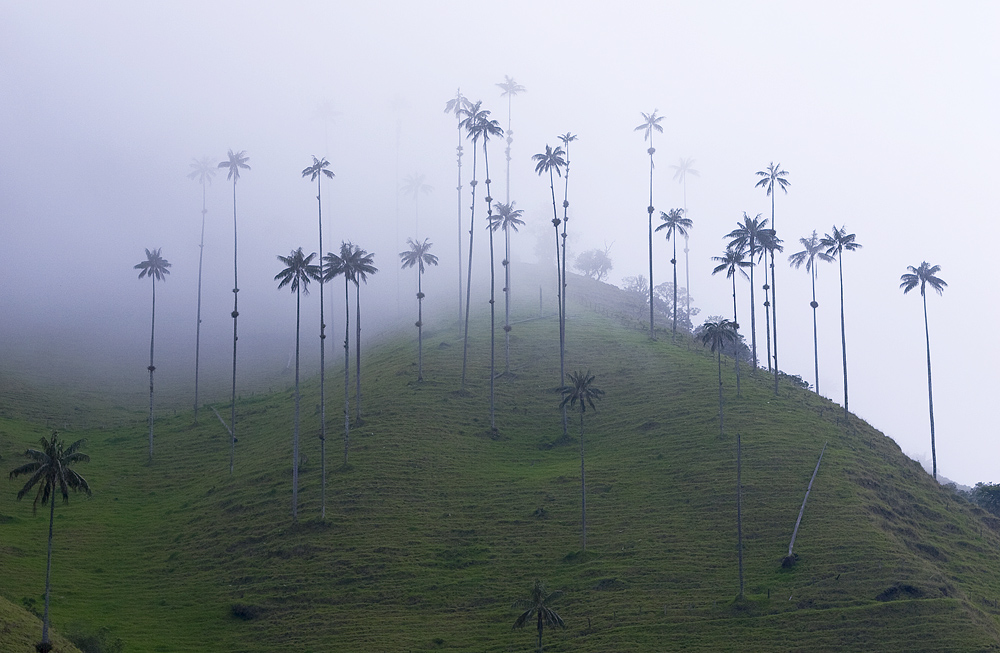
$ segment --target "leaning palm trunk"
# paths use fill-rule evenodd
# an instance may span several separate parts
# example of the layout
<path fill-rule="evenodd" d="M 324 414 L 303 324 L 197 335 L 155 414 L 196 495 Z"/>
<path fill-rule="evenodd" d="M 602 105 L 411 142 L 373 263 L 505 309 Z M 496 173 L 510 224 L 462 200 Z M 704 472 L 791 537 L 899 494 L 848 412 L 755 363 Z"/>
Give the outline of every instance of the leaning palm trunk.
<path fill-rule="evenodd" d="M 196 424 L 198 419 L 199 399 L 199 372 L 200 350 L 201 301 L 202 287 L 202 278 L 205 224 L 205 220 L 207 212 L 206 203 L 206 190 L 203 182 L 203 203 L 202 216 L 201 237 L 199 247 L 199 267 L 198 272 L 196 341 L 195 381 L 194 394 L 194 420 Z"/>
<path fill-rule="evenodd" d="M 922 293 L 924 306 L 925 332 L 927 356 L 928 392 L 931 441 L 933 478 L 937 480 L 936 450 L 935 444 L 935 429 L 933 409 L 932 381 L 931 368 L 931 356 L 929 342 L 929 330 L 927 314 L 926 294 Z"/>
<path fill-rule="evenodd" d="M 463 344 L 463 357 L 461 383 L 461 389 L 465 391 L 467 368 L 468 337 L 471 295 L 472 260 L 473 256 L 475 192 L 477 184 L 476 175 L 476 152 L 474 143 L 473 150 L 473 178 L 470 184 L 472 191 L 472 199 L 470 221 L 470 238 L 468 264 L 468 272 L 466 286 L 465 317 Z"/>
<path fill-rule="evenodd" d="M 350 367 L 349 344 L 349 336 L 350 332 L 349 323 L 349 276 L 345 273 L 345 322 L 344 357 L 345 362 L 344 367 L 344 373 L 345 377 L 344 386 L 345 389 L 344 394 L 345 399 L 344 406 L 344 427 L 345 431 L 344 440 L 344 466 L 348 466 L 348 460 L 350 429 L 350 419 L 349 396 L 350 389 L 349 372 Z"/>
<path fill-rule="evenodd" d="M 153 427 L 154 417 L 153 408 L 154 386 L 154 347 L 155 325 L 155 276 L 153 276 L 152 287 L 152 313 L 151 330 L 150 353 L 150 362 L 148 367 L 149 375 L 150 403 L 149 401 L 149 462 L 153 461 Z"/>
<path fill-rule="evenodd" d="M 783 562 L 783 566 L 790 566 L 794 564 L 793 549 L 799 526 L 801 522 L 808 497 L 811 491 L 812 486 L 818 472 L 827 444 L 825 442 L 819 458 L 810 480 L 794 527 L 788 550 L 788 554 Z"/>
<path fill-rule="evenodd" d="M 234 308 L 232 313 L 233 323 L 233 353 L 232 376 L 231 411 L 229 428 L 231 441 L 230 474 L 234 472 L 234 465 L 236 434 L 236 383 L 237 361 L 238 319 L 238 268 L 237 245 L 237 224 L 236 179 L 234 179 L 233 197 L 234 201 L 234 286 L 233 290 L 234 298 Z"/>

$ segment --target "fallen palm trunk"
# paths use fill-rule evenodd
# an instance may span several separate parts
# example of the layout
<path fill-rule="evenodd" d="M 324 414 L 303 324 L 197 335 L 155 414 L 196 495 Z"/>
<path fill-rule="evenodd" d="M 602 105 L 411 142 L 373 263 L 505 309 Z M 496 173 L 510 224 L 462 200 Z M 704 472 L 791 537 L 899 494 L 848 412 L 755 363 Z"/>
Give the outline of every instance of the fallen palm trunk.
<path fill-rule="evenodd" d="M 795 558 L 793 554 L 793 549 L 798 529 L 800 525 L 808 497 L 812 487 L 813 483 L 818 472 L 827 443 L 825 442 L 818 461 L 808 485 L 793 531 L 788 550 L 788 554 L 782 561 L 782 567 L 791 567 L 795 562 Z"/>

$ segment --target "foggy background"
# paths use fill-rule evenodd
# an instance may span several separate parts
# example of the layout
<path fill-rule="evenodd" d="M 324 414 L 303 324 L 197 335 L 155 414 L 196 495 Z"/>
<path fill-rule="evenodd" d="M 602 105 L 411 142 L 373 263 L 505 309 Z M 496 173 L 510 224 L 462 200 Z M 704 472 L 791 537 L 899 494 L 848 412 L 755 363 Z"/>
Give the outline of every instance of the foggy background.
<path fill-rule="evenodd" d="M 907 454 L 930 463 L 922 308 L 918 291 L 903 296 L 898 282 L 907 265 L 939 264 L 948 290 L 928 296 L 939 472 L 963 484 L 996 480 L 997 429 L 991 406 L 998 394 L 997 296 L 988 253 L 997 215 L 1000 7 L 992 2 L 695 3 L 691 2 L 424 2 L 306 3 L 202 2 L 2 3 L 0 14 L 0 372 L 50 379 L 66 373 L 85 383 L 134 389 L 135 408 L 143 407 L 148 358 L 150 287 L 132 268 L 153 247 L 174 265 L 166 283 L 157 286 L 157 379 L 169 384 L 192 382 L 201 187 L 186 176 L 195 157 L 225 161 L 227 149 L 246 150 L 251 168 L 239 181 L 241 389 L 252 373 L 285 368 L 294 346 L 294 295 L 276 289 L 277 255 L 317 249 L 316 187 L 300 176 L 314 155 L 328 158 L 336 178 L 323 183 L 325 251 L 348 239 L 373 253 L 380 272 L 361 290 L 367 342 L 415 320 L 415 271 L 398 272 L 398 254 L 416 228 L 413 199 L 397 192 L 407 175 L 423 174 L 434 191 L 419 198 L 420 238 L 430 238 L 442 264 L 424 275 L 425 309 L 431 320 L 456 314 L 457 216 L 454 115 L 442 112 L 458 87 L 507 127 L 507 102 L 496 85 L 508 74 L 527 89 L 513 99 L 511 194 L 528 223 L 514 239 L 513 261 L 534 261 L 537 239 L 552 247 L 548 180 L 535 175 L 530 157 L 572 131 L 570 255 L 609 245 L 614 265 L 609 281 L 647 273 L 648 145 L 634 128 L 653 109 L 665 117 L 656 136 L 654 205 L 658 211 L 682 206 L 684 197 L 669 165 L 691 156 L 700 175 L 687 183 L 694 319 L 731 314 L 731 282 L 710 270 L 743 212 L 770 218 L 770 202 L 753 174 L 773 161 L 789 172 L 790 190 L 776 197 L 777 228 L 786 250 L 777 260 L 781 369 L 813 382 L 809 275 L 786 264 L 800 237 L 845 225 L 864 247 L 844 257 L 851 409 L 895 439 Z M 221 169 L 208 189 L 202 329 L 203 399 L 227 398 L 232 330 L 232 186 Z M 820 264 L 818 283 L 821 393 L 842 403 L 837 265 Z M 343 326 L 343 281 L 336 280 L 328 297 L 328 355 L 335 362 Z M 483 184 L 477 194 L 475 278 L 488 279 Z M 316 285 L 303 303 L 303 347 L 315 372 Z M 504 142 L 495 139 L 489 150 L 493 197 L 504 199 Z M 670 279 L 670 246 L 658 233 L 653 284 Z M 463 166 L 463 230 L 467 230 L 472 151 L 467 141 Z M 537 304 L 537 289 L 526 289 L 514 305 Z M 758 301 L 758 346 L 764 351 L 763 313 Z M 749 310 L 748 285 L 741 283 L 740 311 Z"/>

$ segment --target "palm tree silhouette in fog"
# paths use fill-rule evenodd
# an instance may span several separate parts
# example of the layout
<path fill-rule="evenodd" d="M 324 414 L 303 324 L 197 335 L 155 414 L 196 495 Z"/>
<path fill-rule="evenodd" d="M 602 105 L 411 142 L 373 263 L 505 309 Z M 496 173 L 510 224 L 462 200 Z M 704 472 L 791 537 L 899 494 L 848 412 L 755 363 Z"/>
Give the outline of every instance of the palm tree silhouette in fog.
<path fill-rule="evenodd" d="M 211 183 L 217 169 L 216 164 L 207 156 L 200 159 L 195 159 L 190 165 L 192 171 L 187 175 L 189 179 L 197 179 L 203 188 L 203 202 L 201 228 L 201 235 L 199 247 L 198 285 L 197 294 L 196 352 L 195 368 L 194 407 L 194 420 L 197 424 L 199 404 L 199 373 L 200 351 L 201 301 L 202 278 L 205 226 L 207 210 L 207 195 L 206 186 Z"/>
<path fill-rule="evenodd" d="M 649 146 L 647 150 L 650 160 L 649 203 L 647 208 L 649 224 L 649 280 L 650 332 L 650 338 L 655 339 L 654 327 L 653 272 L 653 232 L 652 219 L 654 210 L 653 201 L 653 171 L 654 167 L 653 156 L 655 149 L 653 145 L 653 131 L 663 133 L 663 128 L 659 123 L 663 120 L 663 116 L 657 116 L 657 109 L 650 114 L 642 112 L 643 122 L 634 128 L 634 131 L 644 131 L 644 140 L 649 140 Z"/>
<path fill-rule="evenodd" d="M 427 238 L 418 243 L 412 239 L 408 239 L 409 250 L 399 253 L 402 268 L 404 269 L 416 266 L 418 270 L 418 319 L 416 323 L 418 330 L 418 382 L 423 381 L 422 368 L 422 301 L 424 297 L 422 290 L 422 276 L 427 265 L 438 265 L 438 257 L 429 253 L 432 244 Z"/>
<path fill-rule="evenodd" d="M 149 374 L 150 383 L 149 387 L 150 391 L 149 428 L 149 462 L 153 461 L 153 404 L 154 382 L 155 304 L 155 290 L 157 281 L 163 281 L 170 272 L 168 268 L 172 265 L 161 256 L 161 249 L 145 249 L 146 260 L 135 265 L 134 269 L 141 270 L 137 278 L 141 279 L 147 277 L 152 280 L 152 309 L 151 328 Z"/>

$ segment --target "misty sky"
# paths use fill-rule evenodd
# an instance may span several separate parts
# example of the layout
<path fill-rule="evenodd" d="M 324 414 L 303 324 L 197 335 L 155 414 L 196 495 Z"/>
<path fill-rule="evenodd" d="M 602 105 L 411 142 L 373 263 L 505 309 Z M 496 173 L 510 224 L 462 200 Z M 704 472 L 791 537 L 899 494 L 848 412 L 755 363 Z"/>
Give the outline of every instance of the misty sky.
<path fill-rule="evenodd" d="M 914 458 L 930 461 L 924 338 L 920 294 L 899 291 L 899 275 L 924 260 L 940 265 L 949 289 L 929 299 L 939 471 L 958 482 L 1000 481 L 995 418 L 998 296 L 984 251 L 998 217 L 991 191 L 999 174 L 1000 5 L 994 2 L 502 2 L 277 2 L 3 3 L 0 7 L 0 333 L 6 355 L 50 365 L 45 352 L 57 342 L 134 367 L 136 383 L 142 384 L 148 341 L 149 288 L 131 267 L 157 246 L 173 264 L 172 275 L 156 294 L 164 373 L 191 365 L 201 203 L 200 186 L 185 177 L 195 156 L 223 160 L 228 149 L 246 150 L 252 167 L 239 182 L 242 352 L 275 347 L 283 364 L 290 345 L 294 298 L 276 290 L 277 254 L 316 249 L 315 186 L 299 177 L 313 155 L 329 157 L 336 178 L 324 184 L 326 251 L 349 239 L 375 253 L 380 272 L 367 287 L 370 334 L 396 321 L 411 327 L 412 274 L 398 272 L 398 253 L 416 229 L 413 200 L 396 192 L 404 176 L 421 173 L 435 190 L 419 199 L 419 236 L 430 238 L 443 264 L 425 276 L 426 310 L 439 316 L 454 310 L 456 265 L 455 118 L 442 111 L 458 87 L 507 125 L 507 104 L 496 85 L 508 74 L 528 90 L 513 100 L 511 194 L 529 222 L 514 241 L 514 260 L 534 261 L 537 240 L 551 237 L 548 181 L 535 175 L 530 157 L 567 130 L 580 135 L 572 150 L 571 251 L 609 246 L 615 265 L 609 281 L 646 273 L 647 144 L 633 128 L 653 109 L 665 117 L 657 141 L 654 203 L 658 212 L 684 204 L 670 165 L 691 156 L 701 176 L 687 181 L 693 298 L 703 317 L 731 314 L 730 285 L 723 275 L 711 277 L 712 261 L 742 213 L 770 215 L 770 200 L 755 186 L 755 172 L 779 161 L 793 185 L 775 201 L 778 232 L 787 247 L 778 264 L 781 368 L 813 381 L 809 276 L 786 265 L 801 236 L 845 225 L 864 247 L 844 257 L 851 409 L 892 437 Z M 222 351 L 231 332 L 232 188 L 222 170 L 208 190 L 204 335 L 208 351 Z M 837 268 L 824 264 L 818 281 L 821 391 L 842 402 Z M 503 144 L 497 141 L 489 152 L 494 197 L 503 198 Z M 668 243 L 657 234 L 655 284 L 670 275 Z M 477 279 L 487 276 L 486 251 L 477 246 Z M 464 158 L 466 230 L 471 151 Z M 741 312 L 750 300 L 745 282 L 740 288 Z M 975 323 L 988 325 L 985 334 L 966 333 Z M 336 112 L 330 120 L 319 119 L 324 105 Z"/>

